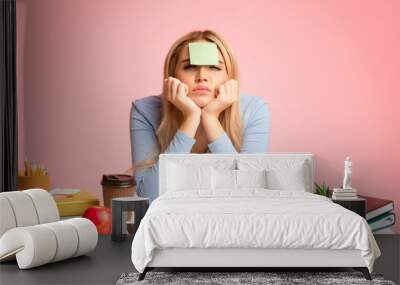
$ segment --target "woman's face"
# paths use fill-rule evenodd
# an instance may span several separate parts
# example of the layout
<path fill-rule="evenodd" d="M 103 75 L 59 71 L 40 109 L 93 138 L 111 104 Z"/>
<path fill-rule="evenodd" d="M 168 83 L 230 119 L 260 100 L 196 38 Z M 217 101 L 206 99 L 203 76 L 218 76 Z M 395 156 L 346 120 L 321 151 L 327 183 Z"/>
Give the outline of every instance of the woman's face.
<path fill-rule="evenodd" d="M 201 108 L 207 105 L 211 100 L 215 98 L 218 87 L 229 79 L 223 57 L 218 48 L 219 64 L 214 66 L 190 65 L 189 50 L 187 45 L 182 50 L 178 60 L 175 72 L 175 77 L 188 86 L 189 91 L 187 96 L 190 98 Z M 200 90 L 199 87 L 207 88 L 207 90 Z"/>

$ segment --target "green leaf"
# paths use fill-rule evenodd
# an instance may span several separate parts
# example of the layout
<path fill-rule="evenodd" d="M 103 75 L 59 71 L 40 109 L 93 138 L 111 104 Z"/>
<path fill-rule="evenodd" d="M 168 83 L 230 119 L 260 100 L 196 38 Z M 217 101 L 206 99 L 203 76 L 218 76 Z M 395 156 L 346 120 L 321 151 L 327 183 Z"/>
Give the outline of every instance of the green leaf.
<path fill-rule="evenodd" d="M 324 180 L 322 186 L 322 187 L 315 182 L 314 181 L 315 185 L 315 190 L 316 194 L 324 196 L 329 197 L 329 185 L 326 184 Z"/>

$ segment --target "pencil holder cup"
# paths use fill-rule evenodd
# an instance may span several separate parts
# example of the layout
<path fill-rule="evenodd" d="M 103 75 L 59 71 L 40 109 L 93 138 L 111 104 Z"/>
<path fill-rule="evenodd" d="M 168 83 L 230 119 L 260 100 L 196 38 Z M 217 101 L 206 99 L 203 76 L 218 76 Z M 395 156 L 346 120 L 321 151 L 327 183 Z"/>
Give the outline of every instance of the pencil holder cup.
<path fill-rule="evenodd" d="M 35 188 L 40 188 L 49 191 L 50 189 L 50 176 L 48 175 L 41 175 L 39 176 L 18 176 L 18 188 L 19 190 L 23 190 Z"/>

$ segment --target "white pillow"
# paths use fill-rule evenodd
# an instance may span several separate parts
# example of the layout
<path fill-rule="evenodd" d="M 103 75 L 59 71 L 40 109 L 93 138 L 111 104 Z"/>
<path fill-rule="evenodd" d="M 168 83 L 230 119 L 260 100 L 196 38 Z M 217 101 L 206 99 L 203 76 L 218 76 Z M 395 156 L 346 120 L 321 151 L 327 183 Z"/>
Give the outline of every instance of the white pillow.
<path fill-rule="evenodd" d="M 229 189 L 230 190 L 236 190 L 236 170 L 228 169 L 219 169 L 212 167 L 212 185 L 213 190 L 225 189 L 225 190 Z"/>
<path fill-rule="evenodd" d="M 214 190 L 237 190 L 241 188 L 267 188 L 267 178 L 265 169 L 261 170 L 242 170 L 220 169 L 212 168 L 212 182 Z"/>
<path fill-rule="evenodd" d="M 279 190 L 307 191 L 306 166 L 304 162 L 300 164 L 296 164 L 289 168 L 280 168 L 268 169 L 267 173 L 268 189 Z"/>
<path fill-rule="evenodd" d="M 267 172 L 266 168 L 261 170 L 236 170 L 237 182 L 237 188 L 268 188 L 267 177 Z"/>
<path fill-rule="evenodd" d="M 167 191 L 181 191 L 197 189 L 208 189 L 210 190 L 212 186 L 211 181 L 211 167 L 209 166 L 183 165 L 185 164 L 170 163 L 167 165 L 168 171 L 168 175 L 167 179 L 166 186 Z"/>

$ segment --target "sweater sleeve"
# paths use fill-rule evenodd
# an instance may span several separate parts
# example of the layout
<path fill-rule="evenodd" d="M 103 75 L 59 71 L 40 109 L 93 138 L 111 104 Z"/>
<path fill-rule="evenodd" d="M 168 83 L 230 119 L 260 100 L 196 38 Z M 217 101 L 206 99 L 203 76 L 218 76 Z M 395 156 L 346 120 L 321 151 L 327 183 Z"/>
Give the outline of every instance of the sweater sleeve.
<path fill-rule="evenodd" d="M 243 139 L 240 153 L 261 153 L 266 152 L 268 147 L 269 133 L 270 120 L 268 104 L 258 97 L 257 98 L 247 111 L 251 114 L 249 117 L 248 122 L 243 133 Z M 225 132 L 214 141 L 208 145 L 210 152 L 215 153 L 237 153 L 229 137 L 226 132 Z"/>
<path fill-rule="evenodd" d="M 145 115 L 135 104 L 132 104 L 131 115 L 131 123 L 130 130 L 132 154 L 132 160 L 134 167 L 139 161 L 150 159 L 155 159 L 158 154 L 158 144 L 156 135 L 153 127 L 146 116 L 152 115 L 150 113 Z M 136 191 L 139 196 L 144 197 L 149 197 L 151 202 L 158 197 L 158 177 L 159 165 L 158 161 L 153 166 L 145 169 L 135 170 L 134 174 L 136 183 Z M 196 141 L 178 129 L 178 130 L 164 153 L 190 153 L 191 149 Z"/>
<path fill-rule="evenodd" d="M 229 137 L 225 131 L 224 133 L 220 135 L 217 139 L 212 142 L 213 143 L 208 144 L 208 147 L 211 153 L 237 153 L 237 152 L 232 143 Z"/>
<path fill-rule="evenodd" d="M 251 113 L 246 126 L 244 130 L 244 134 L 243 141 L 241 148 L 241 153 L 263 153 L 267 152 L 269 142 L 270 128 L 270 115 L 268 105 L 262 98 L 256 97 L 257 99 L 249 110 Z"/>

